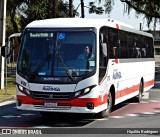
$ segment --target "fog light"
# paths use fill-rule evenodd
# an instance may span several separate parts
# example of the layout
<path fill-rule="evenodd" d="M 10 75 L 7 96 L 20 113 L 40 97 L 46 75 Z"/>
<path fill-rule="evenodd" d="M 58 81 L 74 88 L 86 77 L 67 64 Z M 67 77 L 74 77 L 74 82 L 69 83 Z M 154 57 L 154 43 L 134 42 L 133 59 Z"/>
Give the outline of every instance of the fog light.
<path fill-rule="evenodd" d="M 17 100 L 16 104 L 18 105 L 16 106 L 21 106 L 22 105 L 22 101 L 21 100 Z"/>
<path fill-rule="evenodd" d="M 90 102 L 91 103 L 86 103 L 86 107 L 89 109 L 94 109 L 94 103 Z"/>

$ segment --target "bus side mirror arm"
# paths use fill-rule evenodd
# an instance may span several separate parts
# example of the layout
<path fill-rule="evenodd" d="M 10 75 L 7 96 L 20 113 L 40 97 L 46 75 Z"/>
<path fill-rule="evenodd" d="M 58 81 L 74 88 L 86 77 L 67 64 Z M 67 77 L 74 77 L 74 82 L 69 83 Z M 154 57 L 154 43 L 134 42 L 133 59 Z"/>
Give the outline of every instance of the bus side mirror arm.
<path fill-rule="evenodd" d="M 8 51 L 8 47 L 6 46 L 1 47 L 1 54 L 3 57 L 7 57 L 7 59 L 10 55 L 11 57 L 11 53 L 12 54 L 14 49 L 19 46 L 17 45 L 13 47 Z"/>
<path fill-rule="evenodd" d="M 6 57 L 8 58 L 12 53 L 12 51 L 8 51 L 10 52 L 6 51 L 8 50 L 7 46 L 3 46 L 2 48 L 1 46 L 1 56 Z"/>

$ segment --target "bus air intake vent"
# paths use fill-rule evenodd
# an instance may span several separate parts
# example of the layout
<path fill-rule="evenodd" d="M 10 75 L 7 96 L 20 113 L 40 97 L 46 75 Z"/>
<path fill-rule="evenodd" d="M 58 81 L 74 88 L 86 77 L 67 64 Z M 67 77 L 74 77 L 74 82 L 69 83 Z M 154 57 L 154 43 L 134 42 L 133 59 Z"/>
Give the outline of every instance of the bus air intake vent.
<path fill-rule="evenodd" d="M 73 93 L 71 92 L 57 92 L 59 93 L 55 92 L 44 92 L 34 91 L 30 91 L 31 95 L 34 99 L 40 99 L 44 100 L 42 99 L 49 100 L 71 100 L 72 96 Z"/>

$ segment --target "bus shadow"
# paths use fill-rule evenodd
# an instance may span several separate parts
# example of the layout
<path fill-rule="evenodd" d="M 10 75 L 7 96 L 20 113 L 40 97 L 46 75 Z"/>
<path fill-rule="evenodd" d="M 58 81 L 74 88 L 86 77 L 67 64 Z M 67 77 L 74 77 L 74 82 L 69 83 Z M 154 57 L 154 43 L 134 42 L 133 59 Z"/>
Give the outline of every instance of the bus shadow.
<path fill-rule="evenodd" d="M 132 103 L 138 103 L 136 99 L 134 98 L 130 98 L 132 99 L 129 99 L 125 101 L 114 106 L 113 106 L 112 110 L 111 114 L 112 113 L 117 110 L 121 109 L 126 106 Z"/>
<path fill-rule="evenodd" d="M 42 116 L 40 113 L 36 112 L 36 115 L 30 119 L 26 120 L 25 121 L 25 125 L 29 127 L 62 127 L 82 127 L 86 126 L 91 123 L 95 121 L 101 119 L 106 119 L 104 118 L 100 118 L 98 114 L 86 114 L 68 113 L 48 113 L 48 115 L 46 115 Z M 117 111 L 122 111 L 123 109 L 123 108 L 132 103 L 139 103 L 133 98 L 114 106 L 111 112 L 111 114 Z M 107 119 L 106 120 L 110 118 L 106 118 Z M 23 124 L 24 126 L 24 123 Z"/>
<path fill-rule="evenodd" d="M 93 115 L 89 114 L 79 114 L 63 113 L 51 113 L 51 115 L 46 117 L 42 117 L 41 115 L 36 119 L 34 121 L 32 120 L 33 121 L 28 121 L 28 125 L 32 124 L 33 122 L 34 124 L 34 126 L 39 126 L 43 125 L 45 127 L 82 127 L 89 124 L 89 123 L 93 123 L 91 122 L 95 121 L 93 117 L 94 117 Z"/>
<path fill-rule="evenodd" d="M 38 125 L 42 124 L 46 126 L 57 127 L 82 127 L 87 125 L 99 119 L 103 119 L 101 118 L 100 118 L 98 114 L 81 114 L 65 113 L 51 113 L 51 116 L 43 117 L 40 116 Z M 134 99 L 130 99 L 113 107 L 112 112 L 110 113 L 114 113 L 113 112 L 123 108 L 124 107 L 131 103 L 135 103 L 136 101 Z"/>

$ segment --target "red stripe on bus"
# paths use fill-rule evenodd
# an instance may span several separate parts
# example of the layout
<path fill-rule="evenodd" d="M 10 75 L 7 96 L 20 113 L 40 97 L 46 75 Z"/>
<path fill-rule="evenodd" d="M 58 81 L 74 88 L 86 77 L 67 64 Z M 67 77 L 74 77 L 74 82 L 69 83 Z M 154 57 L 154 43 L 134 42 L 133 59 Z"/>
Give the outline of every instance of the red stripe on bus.
<path fill-rule="evenodd" d="M 130 94 L 134 92 L 139 90 L 139 85 L 139 84 L 132 87 L 121 90 L 116 92 L 116 94 L 115 98 L 117 99 Z M 154 80 L 152 80 L 150 81 L 144 83 L 144 88 L 154 85 Z"/>
<path fill-rule="evenodd" d="M 44 105 L 45 102 L 57 102 L 59 106 L 69 106 L 82 107 L 86 107 L 86 103 L 94 103 L 94 107 L 96 107 L 103 104 L 107 103 L 108 97 L 108 96 L 106 93 L 105 96 L 101 97 L 100 95 L 98 98 L 76 98 L 71 100 L 65 101 L 49 100 L 37 100 L 32 98 L 28 96 L 25 96 L 17 95 L 17 100 L 21 100 L 22 102 L 22 104 L 40 105 Z M 139 84 L 132 87 L 124 89 L 120 91 L 116 92 L 115 99 L 117 99 L 124 96 L 128 95 L 134 92 L 139 90 L 139 85 Z M 151 86 L 154 84 L 154 80 L 149 81 L 144 83 L 144 88 Z"/>
<path fill-rule="evenodd" d="M 104 97 L 103 95 L 103 99 L 102 101 L 102 97 L 99 96 L 98 98 L 76 98 L 71 100 L 65 101 L 49 100 L 37 100 L 32 98 L 28 96 L 25 96 L 17 95 L 17 100 L 21 100 L 22 102 L 22 104 L 40 105 L 44 105 L 45 102 L 54 102 L 58 103 L 58 106 L 69 106 L 82 107 L 86 107 L 86 104 L 89 103 L 94 103 L 94 107 L 97 107 L 98 106 L 106 103 L 108 99 L 108 95 L 106 93 Z"/>
<path fill-rule="evenodd" d="M 117 99 L 130 94 L 138 90 L 139 90 L 139 85 L 137 85 L 135 86 L 121 90 L 117 92 L 116 93 L 116 97 L 115 98 Z"/>
<path fill-rule="evenodd" d="M 115 63 L 118 64 L 119 63 L 118 59 L 115 59 Z"/>
<path fill-rule="evenodd" d="M 144 88 L 154 85 L 154 80 L 150 81 L 144 83 Z"/>
<path fill-rule="evenodd" d="M 119 29 L 119 25 L 117 24 L 116 23 L 116 28 Z"/>

